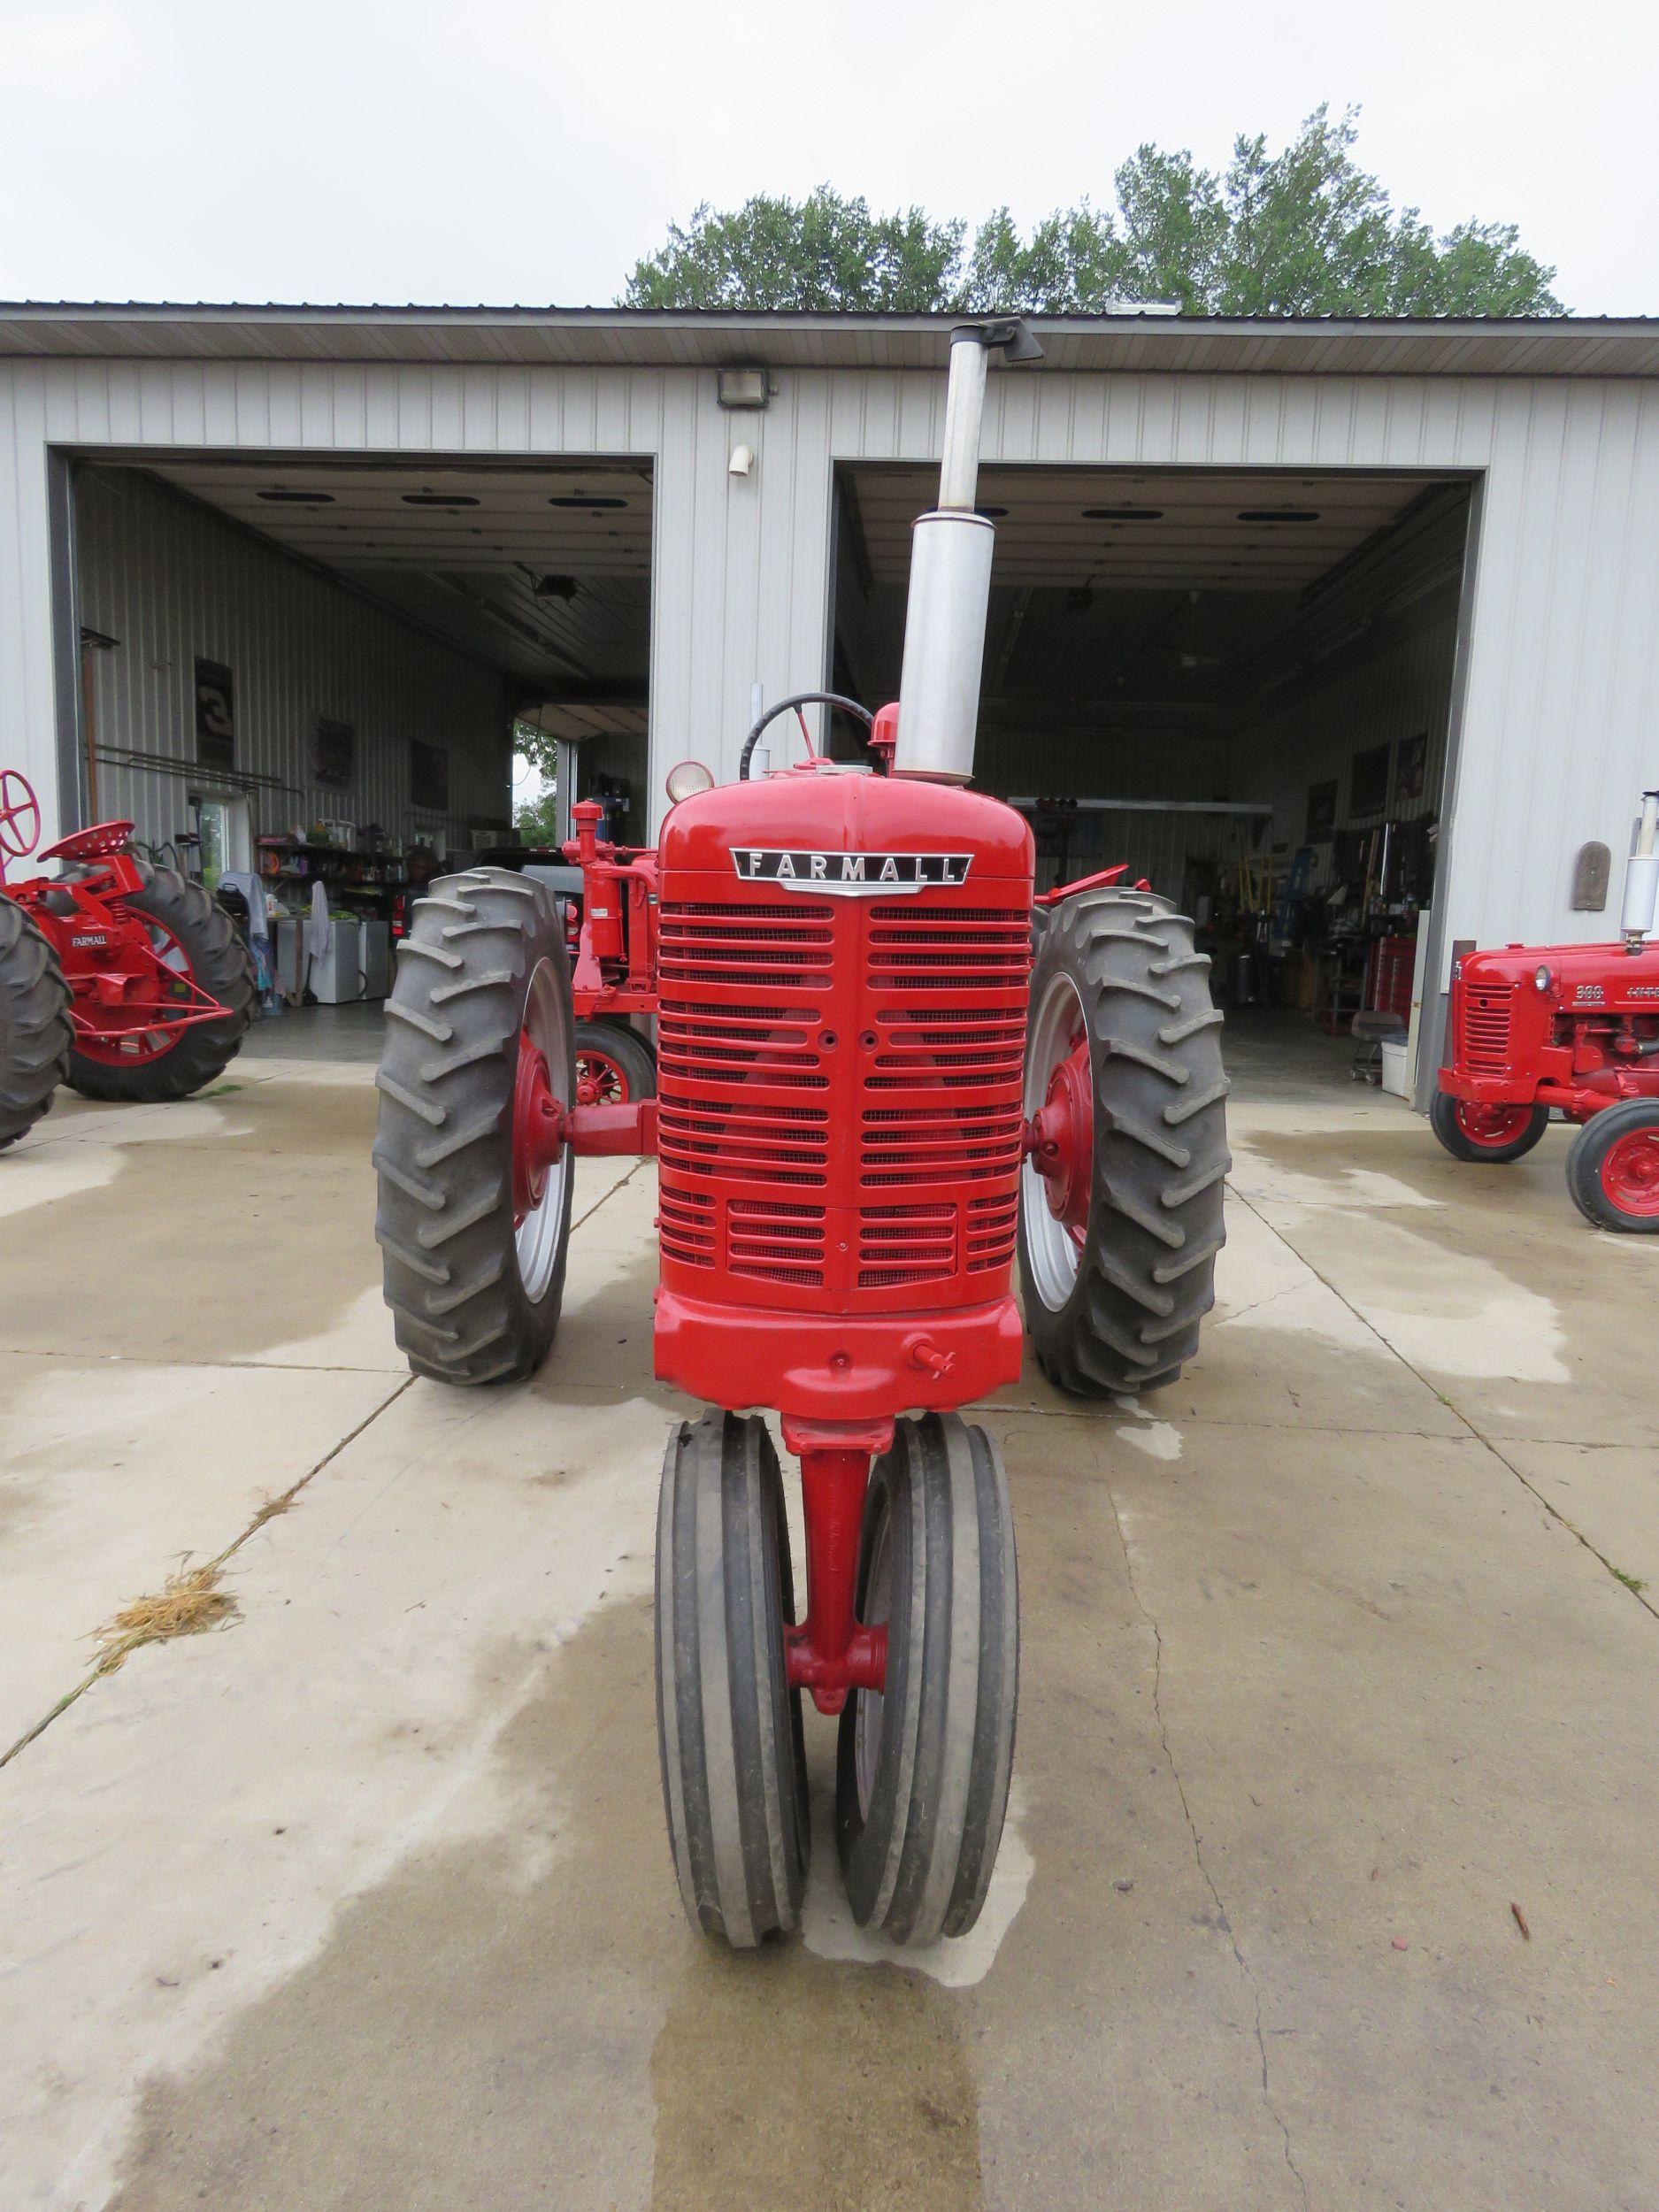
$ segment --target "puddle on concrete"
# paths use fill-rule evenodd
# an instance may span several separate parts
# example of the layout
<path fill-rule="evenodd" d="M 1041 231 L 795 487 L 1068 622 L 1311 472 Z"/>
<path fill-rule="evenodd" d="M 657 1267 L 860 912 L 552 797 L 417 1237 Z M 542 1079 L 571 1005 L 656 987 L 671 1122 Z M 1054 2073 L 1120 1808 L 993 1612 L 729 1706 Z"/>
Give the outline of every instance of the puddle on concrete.
<path fill-rule="evenodd" d="M 1112 1434 L 1133 1446 L 1148 1456 L 1165 1463 L 1179 1459 L 1185 1448 L 1181 1431 L 1171 1423 L 1158 1418 L 1131 1395 L 1116 1397 L 1112 1402 L 1130 1418 L 1113 1426 Z"/>
<path fill-rule="evenodd" d="M 978 1985 L 991 1970 L 1004 1938 L 1025 1902 L 1035 1866 L 1024 1836 L 1025 1802 L 1017 1777 L 1012 1786 L 1000 1849 L 979 1920 L 965 1935 L 922 1947 L 900 1947 L 856 1925 L 849 1906 L 839 1869 L 834 1832 L 833 1792 L 828 1783 L 815 1793 L 812 1804 L 813 1841 L 801 1933 L 809 1950 L 820 1958 L 920 1973 L 944 1988 L 959 1989 Z"/>

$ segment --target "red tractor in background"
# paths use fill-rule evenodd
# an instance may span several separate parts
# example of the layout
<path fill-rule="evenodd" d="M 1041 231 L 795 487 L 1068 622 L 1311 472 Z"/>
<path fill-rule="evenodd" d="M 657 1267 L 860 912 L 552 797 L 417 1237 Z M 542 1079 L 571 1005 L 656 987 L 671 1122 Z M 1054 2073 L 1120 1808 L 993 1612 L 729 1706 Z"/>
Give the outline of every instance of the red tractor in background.
<path fill-rule="evenodd" d="M 250 958 L 228 917 L 200 884 L 141 859 L 131 850 L 132 822 L 106 823 L 71 834 L 39 856 L 63 864 L 62 874 L 7 881 L 5 864 L 29 858 L 39 838 L 41 816 L 35 793 L 18 771 L 0 771 L 0 1148 L 19 1140 L 48 1109 L 59 1082 L 91 1099 L 149 1102 L 184 1099 L 216 1079 L 236 1054 L 251 1017 L 255 986 Z"/>
<path fill-rule="evenodd" d="M 1567 1186 L 1580 1211 L 1595 1225 L 1628 1233 L 1659 1233 L 1659 945 L 1653 937 L 1659 885 L 1659 792 L 1647 792 L 1627 872 L 1619 943 L 1494 949 L 1465 955 L 1454 966 L 1450 993 L 1449 1053 L 1431 1110 L 1432 1126 L 1445 1148 L 1460 1160 L 1502 1164 L 1519 1159 L 1540 1140 L 1554 1108 L 1581 1129 L 1566 1162 Z"/>
<path fill-rule="evenodd" d="M 802 1694 L 839 1721 L 836 1829 L 853 1916 L 902 1944 L 964 1932 L 980 1913 L 996 1855 L 1011 1771 L 1018 1669 L 1018 1586 L 1008 1484 L 993 1440 L 959 1411 L 1019 1376 L 1023 1330 L 1011 1279 L 1018 1252 L 1034 1349 L 1054 1381 L 1077 1393 L 1132 1394 L 1171 1379 L 1195 1348 L 1222 1239 L 1225 1083 L 1206 961 L 1169 901 L 1096 879 L 1035 908 L 1032 831 L 1011 807 L 969 790 L 995 532 L 973 503 L 988 354 L 1033 355 L 1023 325 L 1002 319 L 953 333 L 939 507 L 915 524 L 900 703 L 874 718 L 872 764 L 812 758 L 773 773 L 761 741 L 772 717 L 826 694 L 780 703 L 750 730 L 734 787 L 689 764 L 669 779 L 670 808 L 654 853 L 602 847 L 592 812 L 577 812 L 586 896 L 572 982 L 564 902 L 534 876 L 477 865 L 433 885 L 401 947 L 380 1073 L 378 1234 L 398 1340 L 417 1373 L 463 1386 L 526 1378 L 549 1353 L 558 1322 L 578 1155 L 654 1153 L 660 1169 L 654 1372 L 711 1409 L 670 1432 L 657 1535 L 657 1705 L 664 1808 L 680 1897 L 691 1924 L 743 1948 L 797 1924 L 809 1845 Z M 657 1095 L 585 1097 L 577 1075 L 577 1015 L 656 1014 Z M 779 1460 L 764 1408 L 800 1463 L 806 1548 L 804 1604 L 797 1610 Z"/>

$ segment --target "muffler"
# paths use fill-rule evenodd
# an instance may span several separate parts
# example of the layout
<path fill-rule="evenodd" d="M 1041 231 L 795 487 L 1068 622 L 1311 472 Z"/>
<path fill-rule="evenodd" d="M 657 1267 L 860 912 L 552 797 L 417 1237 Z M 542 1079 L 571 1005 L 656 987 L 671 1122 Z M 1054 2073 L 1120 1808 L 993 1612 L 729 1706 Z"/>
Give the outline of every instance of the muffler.
<path fill-rule="evenodd" d="M 1621 913 L 1621 929 L 1628 952 L 1640 952 L 1646 940 L 1653 934 L 1659 905 L 1659 790 L 1644 793 L 1626 874 Z"/>
<path fill-rule="evenodd" d="M 1010 362 L 1041 359 L 1042 350 L 1020 319 L 1010 317 L 959 325 L 952 331 L 939 498 L 936 508 L 914 522 L 894 773 L 963 784 L 972 780 L 995 537 L 995 526 L 974 509 L 989 353 L 999 349 Z"/>

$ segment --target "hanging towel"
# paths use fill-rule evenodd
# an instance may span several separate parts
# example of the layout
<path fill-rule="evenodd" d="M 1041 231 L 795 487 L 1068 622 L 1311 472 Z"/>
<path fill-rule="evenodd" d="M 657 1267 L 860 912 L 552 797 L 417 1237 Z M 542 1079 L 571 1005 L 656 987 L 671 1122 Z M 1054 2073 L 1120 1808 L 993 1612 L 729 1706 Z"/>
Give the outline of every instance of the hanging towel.
<path fill-rule="evenodd" d="M 306 927 L 306 949 L 311 959 L 315 960 L 326 955 L 331 942 L 332 929 L 326 888 L 320 880 L 313 883 L 310 916 Z"/>

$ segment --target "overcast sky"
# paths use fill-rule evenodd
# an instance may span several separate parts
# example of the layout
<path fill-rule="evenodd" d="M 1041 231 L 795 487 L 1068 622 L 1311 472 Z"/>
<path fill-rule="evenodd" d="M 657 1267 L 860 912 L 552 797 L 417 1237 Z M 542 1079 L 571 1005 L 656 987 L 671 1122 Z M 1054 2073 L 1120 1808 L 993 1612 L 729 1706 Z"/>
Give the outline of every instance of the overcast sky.
<path fill-rule="evenodd" d="M 823 180 L 872 201 L 975 216 L 1004 201 L 1023 223 L 1086 195 L 1109 201 L 1112 167 L 1144 139 L 1221 164 L 1236 130 L 1264 130 L 1277 144 L 1319 100 L 1363 105 L 1360 158 L 1441 228 L 1467 217 L 1517 221 L 1526 247 L 1559 268 L 1557 291 L 1577 312 L 1659 312 L 1654 157 L 1659 20 L 1656 0 L 1297 2 L 1089 0 L 0 0 L 0 297 L 46 299 L 582 303 L 612 301 L 634 262 L 701 200 L 728 205 L 759 189 L 801 195 Z"/>

